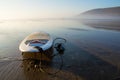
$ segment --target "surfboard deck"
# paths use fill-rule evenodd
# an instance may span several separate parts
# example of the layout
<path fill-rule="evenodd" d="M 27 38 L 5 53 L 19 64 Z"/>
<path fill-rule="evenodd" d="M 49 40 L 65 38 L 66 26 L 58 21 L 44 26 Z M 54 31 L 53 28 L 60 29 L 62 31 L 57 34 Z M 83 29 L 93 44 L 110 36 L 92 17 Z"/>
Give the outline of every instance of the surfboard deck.
<path fill-rule="evenodd" d="M 29 35 L 23 40 L 19 46 L 19 50 L 22 52 L 39 52 L 38 49 L 35 48 L 36 46 L 42 48 L 43 52 L 44 51 L 52 47 L 53 43 L 53 40 L 49 34 L 44 32 L 36 32 L 34 33 L 33 33 Z"/>

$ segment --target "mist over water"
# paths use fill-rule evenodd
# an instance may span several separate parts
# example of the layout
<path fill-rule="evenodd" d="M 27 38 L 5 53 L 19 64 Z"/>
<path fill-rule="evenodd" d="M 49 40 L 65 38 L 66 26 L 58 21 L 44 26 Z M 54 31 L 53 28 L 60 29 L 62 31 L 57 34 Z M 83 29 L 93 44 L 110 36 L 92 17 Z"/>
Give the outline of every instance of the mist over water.
<path fill-rule="evenodd" d="M 99 80 L 100 73 L 96 71 L 96 73 L 94 73 L 90 71 L 94 70 L 93 69 L 92 67 L 96 68 L 94 69 L 100 71 L 101 71 L 101 68 L 98 67 L 101 67 L 102 67 L 105 72 L 102 74 L 104 74 L 103 79 L 104 77 L 107 79 L 111 79 L 111 76 L 105 77 L 108 75 L 114 75 L 118 73 L 113 73 L 111 72 L 116 72 L 117 68 L 116 67 L 120 68 L 119 56 L 120 54 L 120 29 L 120 25 L 118 22 L 116 25 L 114 21 L 113 23 L 108 21 L 105 24 L 104 20 L 99 23 L 87 21 L 73 20 L 41 20 L 39 21 L 4 21 L 0 23 L 0 58 L 1 60 L 6 57 L 20 57 L 21 55 L 21 53 L 18 48 L 20 43 L 25 37 L 34 32 L 44 31 L 45 32 L 49 33 L 53 38 L 54 39 L 57 37 L 61 37 L 66 39 L 67 40 L 66 49 L 64 56 L 64 61 L 65 65 L 63 69 L 66 70 L 72 70 L 71 72 L 80 76 L 88 77 L 88 78 L 96 80 L 97 79 Z M 89 76 L 83 71 L 87 71 L 91 72 L 91 73 L 91 76 Z M 97 75 L 96 79 L 93 79 L 94 75 Z M 100 66 L 100 65 L 100 63 L 106 64 L 102 66 Z M 66 66 L 70 66 L 70 69 L 66 67 Z M 107 70 L 109 69 L 114 69 L 111 71 Z M 105 68 L 108 67 L 108 69 Z"/>
<path fill-rule="evenodd" d="M 13 55 L 13 56 L 16 55 L 16 56 L 20 54 L 20 52 L 18 49 L 20 43 L 25 37 L 34 32 L 44 31 L 50 34 L 53 38 L 57 37 L 61 37 L 66 38 L 70 43 L 72 40 L 72 44 L 76 45 L 76 43 L 78 43 L 77 46 L 79 43 L 79 46 L 84 47 L 82 46 L 87 46 L 87 47 L 95 45 L 99 47 L 101 44 L 103 49 L 103 47 L 107 48 L 109 48 L 104 51 L 111 50 L 112 50 L 112 54 L 113 52 L 114 54 L 120 52 L 119 50 L 120 46 L 119 47 L 120 41 L 120 32 L 118 31 L 119 29 L 119 23 L 115 24 L 115 22 L 111 23 L 113 22 L 108 21 L 106 22 L 101 20 L 99 22 L 95 20 L 91 22 L 86 20 L 86 23 L 85 21 L 73 20 L 42 20 L 40 21 L 7 21 L 0 23 L 0 45 L 0 54 L 1 58 L 3 56 L 5 57 Z M 93 48 L 96 49 L 97 47 Z M 116 27 L 117 24 L 117 29 Z M 108 52 L 109 54 L 109 51 Z"/>

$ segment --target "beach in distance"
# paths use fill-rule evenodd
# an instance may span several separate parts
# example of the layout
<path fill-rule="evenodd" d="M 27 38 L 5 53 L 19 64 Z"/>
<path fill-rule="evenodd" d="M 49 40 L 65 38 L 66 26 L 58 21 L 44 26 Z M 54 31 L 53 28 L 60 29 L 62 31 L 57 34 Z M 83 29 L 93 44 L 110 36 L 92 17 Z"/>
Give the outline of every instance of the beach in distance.
<path fill-rule="evenodd" d="M 47 20 L 21 20 L 5 21 L 1 21 L 0 24 L 0 76 L 0 80 L 112 80 L 120 78 L 119 74 L 120 74 L 120 45 L 120 23 L 117 19 L 117 21 L 113 20 L 112 21 L 108 20 L 49 20 L 45 19 Z M 63 63 L 62 68 L 58 73 L 54 75 L 50 75 L 44 72 L 43 72 L 39 69 L 34 67 L 30 67 L 29 60 L 27 61 L 28 60 L 23 61 L 22 58 L 23 58 L 22 54 L 23 53 L 19 51 L 19 45 L 24 38 L 30 34 L 34 32 L 40 32 L 38 31 L 43 31 L 49 33 L 52 37 L 54 39 L 58 37 L 64 38 L 68 41 L 65 44 L 65 50 L 64 54 L 62 54 Z M 54 64 L 51 63 L 48 67 L 50 68 L 50 72 L 54 72 L 54 71 L 59 69 L 60 68 L 56 66 L 55 62 Z M 53 58 L 53 62 L 55 59 L 55 61 L 60 59 L 59 56 L 55 58 Z M 55 54 L 55 51 L 51 52 Z"/>

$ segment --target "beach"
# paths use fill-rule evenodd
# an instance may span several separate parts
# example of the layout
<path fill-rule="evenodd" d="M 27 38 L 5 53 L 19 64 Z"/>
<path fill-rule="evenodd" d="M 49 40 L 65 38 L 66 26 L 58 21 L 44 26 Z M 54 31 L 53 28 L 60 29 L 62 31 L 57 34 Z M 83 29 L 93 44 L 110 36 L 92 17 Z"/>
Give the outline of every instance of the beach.
<path fill-rule="evenodd" d="M 115 26 L 115 28 L 114 29 L 114 24 L 111 26 L 109 26 L 113 28 L 108 28 L 110 22 L 104 23 L 102 27 L 101 27 L 102 23 L 98 24 L 99 23 L 88 23 L 82 22 L 78 20 L 45 20 L 41 21 L 7 21 L 0 23 L 1 30 L 0 31 L 0 39 L 1 37 L 0 44 L 0 80 L 115 80 L 120 79 L 120 58 L 119 60 L 120 52 L 120 33 L 118 27 L 118 22 L 117 25 L 117 31 Z M 57 37 L 61 37 L 66 39 L 67 41 L 65 45 L 65 50 L 64 54 L 61 55 L 63 60 L 63 64 L 61 69 L 59 70 L 60 63 L 56 68 L 56 64 L 50 63 L 50 66 L 48 66 L 49 70 L 45 68 L 48 72 L 52 73 L 54 74 L 49 74 L 41 70 L 39 67 L 30 65 L 31 60 L 23 60 L 23 58 L 22 54 L 19 50 L 19 45 L 23 39 L 31 33 L 35 32 L 39 32 L 40 31 L 44 31 L 50 34 L 54 40 Z M 58 55 L 55 59 L 53 58 L 54 61 L 60 60 Z M 54 73 L 55 71 L 60 71 L 55 74 Z M 100 28 L 96 28 L 95 26 L 100 27 Z M 57 51 L 53 51 L 54 54 Z"/>

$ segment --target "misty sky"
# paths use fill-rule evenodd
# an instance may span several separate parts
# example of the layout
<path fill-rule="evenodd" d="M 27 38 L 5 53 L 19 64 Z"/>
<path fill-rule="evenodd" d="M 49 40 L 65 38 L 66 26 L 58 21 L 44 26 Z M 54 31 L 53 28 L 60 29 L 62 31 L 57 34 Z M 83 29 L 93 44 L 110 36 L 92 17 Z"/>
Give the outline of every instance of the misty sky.
<path fill-rule="evenodd" d="M 0 19 L 28 19 L 45 18 L 54 18 L 71 17 L 77 15 L 80 13 L 90 9 L 100 8 L 111 7 L 120 6 L 120 0 L 0 0 Z"/>

